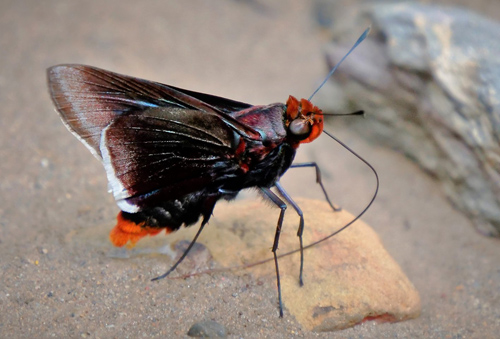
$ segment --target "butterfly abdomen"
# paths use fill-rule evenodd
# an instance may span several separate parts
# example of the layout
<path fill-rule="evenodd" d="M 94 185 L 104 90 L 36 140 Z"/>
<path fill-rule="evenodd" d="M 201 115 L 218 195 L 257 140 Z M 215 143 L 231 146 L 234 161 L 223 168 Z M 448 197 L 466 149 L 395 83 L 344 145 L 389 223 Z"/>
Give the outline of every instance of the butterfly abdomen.
<path fill-rule="evenodd" d="M 206 210 L 207 202 L 213 199 L 215 195 L 205 191 L 189 194 L 181 198 L 163 202 L 158 206 L 151 208 L 144 208 L 140 212 L 134 213 L 120 212 L 117 217 L 117 224 L 110 234 L 110 238 L 113 244 L 120 247 L 128 243 L 131 247 L 142 238 L 148 235 L 153 236 L 165 229 L 167 234 L 184 226 L 189 226 L 196 223 L 200 217 L 206 215 Z"/>

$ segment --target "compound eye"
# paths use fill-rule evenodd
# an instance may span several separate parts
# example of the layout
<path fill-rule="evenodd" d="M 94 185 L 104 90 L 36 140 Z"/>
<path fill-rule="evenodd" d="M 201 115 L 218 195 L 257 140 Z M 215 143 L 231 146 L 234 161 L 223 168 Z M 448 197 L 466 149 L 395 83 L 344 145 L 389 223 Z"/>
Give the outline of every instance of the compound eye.
<path fill-rule="evenodd" d="M 311 131 L 311 127 L 310 123 L 306 120 L 300 119 L 295 119 L 290 123 L 289 128 L 290 132 L 294 135 L 298 137 L 301 137 L 305 138 L 309 135 Z"/>

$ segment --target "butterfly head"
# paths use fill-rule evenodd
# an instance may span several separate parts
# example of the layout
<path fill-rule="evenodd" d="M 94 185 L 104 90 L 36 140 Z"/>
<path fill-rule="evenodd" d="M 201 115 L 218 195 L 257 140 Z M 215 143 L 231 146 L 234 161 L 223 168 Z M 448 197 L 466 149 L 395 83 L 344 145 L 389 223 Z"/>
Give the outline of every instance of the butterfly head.
<path fill-rule="evenodd" d="M 323 131 L 323 114 L 321 110 L 306 99 L 301 99 L 299 102 L 294 96 L 289 96 L 286 105 L 286 123 L 288 134 L 301 143 L 308 143 L 316 139 Z"/>

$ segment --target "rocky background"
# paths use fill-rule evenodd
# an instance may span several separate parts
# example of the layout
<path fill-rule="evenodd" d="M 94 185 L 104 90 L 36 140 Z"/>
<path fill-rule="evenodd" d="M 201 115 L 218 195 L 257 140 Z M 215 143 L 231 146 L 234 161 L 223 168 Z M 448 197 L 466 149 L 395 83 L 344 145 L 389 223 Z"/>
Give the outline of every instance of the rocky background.
<path fill-rule="evenodd" d="M 500 250 L 498 239 L 481 235 L 495 235 L 498 197 L 491 179 L 498 170 L 495 116 L 495 29 L 484 35 L 456 34 L 460 22 L 488 31 L 500 17 L 496 2 L 440 2 L 470 7 L 453 11 L 409 5 L 401 10 L 375 2 L 334 1 L 176 1 L 4 1 L 0 3 L 0 268 L 0 337 L 183 337 L 194 323 L 216 321 L 230 337 L 319 337 L 480 338 L 495 337 L 500 329 Z M 196 228 L 185 229 L 169 237 L 159 236 L 143 243 L 134 251 L 116 251 L 107 240 L 118 210 L 107 190 L 106 176 L 101 166 L 62 125 L 47 94 L 45 68 L 60 63 L 84 63 L 123 73 L 256 104 L 285 101 L 289 94 L 307 98 L 328 72 L 328 68 L 369 24 L 374 31 L 313 101 L 327 110 L 344 112 L 359 108 L 366 110 L 366 119 L 332 118 L 327 128 L 377 168 L 382 183 L 378 199 L 363 219 L 378 235 L 350 237 L 350 247 L 343 245 L 340 237 L 323 247 L 306 252 L 305 287 L 284 297 L 285 319 L 278 319 L 274 273 L 260 275 L 254 270 L 227 271 L 153 283 L 150 279 L 164 272 L 179 253 Z M 395 323 L 378 323 L 379 317 L 339 332 L 317 333 L 300 320 L 301 300 L 310 296 L 320 278 L 361 274 L 371 254 L 363 250 L 378 243 L 378 236 L 393 259 L 381 262 L 407 274 L 400 279 L 422 306 L 419 318 Z M 246 193 L 241 203 L 220 203 L 200 240 L 200 246 L 179 270 L 179 274 L 221 266 L 225 259 L 270 251 L 278 210 L 259 201 L 258 194 Z M 364 164 L 325 136 L 301 149 L 296 161 L 317 161 L 323 170 L 325 183 L 333 201 L 355 215 L 361 211 L 374 191 L 374 178 Z M 312 173 L 304 168 L 288 172 L 282 182 L 293 196 L 322 200 Z M 311 233 L 335 219 L 322 217 L 324 204 L 305 203 L 306 227 Z M 297 258 L 282 266 L 283 278 L 294 292 L 298 266 Z M 376 278 L 364 278 L 349 295 L 358 298 L 377 287 Z M 296 215 L 287 212 L 284 236 L 295 240 Z M 315 309 L 316 319 L 335 309 L 332 304 Z M 232 239 L 246 239 L 247 252 Z M 439 20 L 437 33 L 425 25 Z M 401 288 L 386 282 L 384 292 Z M 472 226 L 470 215 L 481 229 L 479 234 Z M 342 294 L 344 289 L 332 288 L 325 292 Z M 379 303 L 394 304 L 390 298 Z"/>
<path fill-rule="evenodd" d="M 341 75 L 334 79 L 330 92 L 323 93 L 324 106 L 329 103 L 329 94 L 340 98 L 331 109 L 337 111 L 350 102 L 357 109 L 362 108 L 369 112 L 367 121 L 357 126 L 361 133 L 402 152 L 438 179 L 450 201 L 470 218 L 482 234 L 500 237 L 500 63 L 498 56 L 500 49 L 500 23 L 468 9 L 433 4 L 372 2 L 351 5 L 350 19 L 336 20 L 342 9 L 339 3 L 318 1 L 317 5 L 321 10 L 318 18 L 333 36 L 354 38 L 352 32 L 359 31 L 364 23 L 372 23 L 373 31 L 368 40 L 340 71 Z M 334 65 L 349 48 L 333 42 L 327 52 L 329 62 Z M 480 10 L 482 4 L 474 3 Z M 491 8 L 491 14 L 499 13 Z"/>

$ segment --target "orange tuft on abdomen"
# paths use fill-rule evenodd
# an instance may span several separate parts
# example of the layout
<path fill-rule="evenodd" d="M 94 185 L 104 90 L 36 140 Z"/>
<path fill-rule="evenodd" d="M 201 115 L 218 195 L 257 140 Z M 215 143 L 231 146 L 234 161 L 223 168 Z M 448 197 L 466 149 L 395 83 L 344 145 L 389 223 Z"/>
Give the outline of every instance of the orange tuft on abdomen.
<path fill-rule="evenodd" d="M 132 221 L 128 220 L 123 217 L 122 212 L 117 215 L 117 223 L 110 233 L 110 239 L 114 246 L 121 247 L 129 243 L 126 247 L 133 247 L 139 240 L 148 235 L 152 236 L 156 235 L 163 230 L 160 228 L 155 228 L 144 226 L 144 222 L 137 224 Z M 170 234 L 170 230 L 167 227 L 166 232 Z"/>

